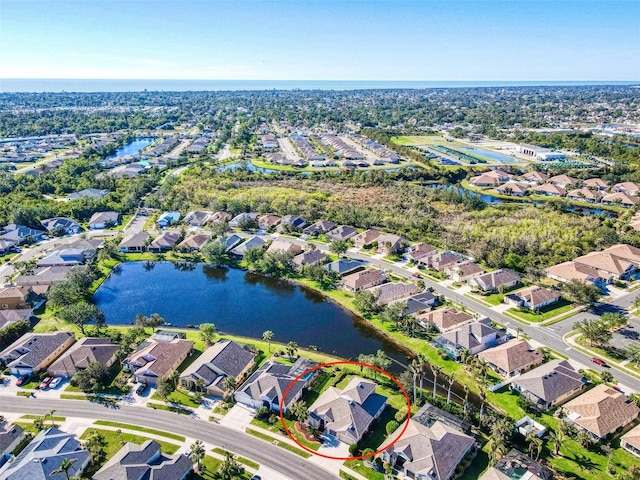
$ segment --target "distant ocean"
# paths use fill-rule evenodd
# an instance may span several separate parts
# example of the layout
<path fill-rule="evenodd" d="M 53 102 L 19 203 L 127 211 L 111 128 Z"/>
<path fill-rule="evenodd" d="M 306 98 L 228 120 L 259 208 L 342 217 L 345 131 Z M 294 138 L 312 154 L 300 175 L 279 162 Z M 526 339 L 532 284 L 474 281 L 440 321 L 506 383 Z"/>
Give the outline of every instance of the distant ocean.
<path fill-rule="evenodd" d="M 414 89 L 447 88 L 498 87 L 539 86 L 625 85 L 638 85 L 640 82 L 618 81 L 374 81 L 358 80 L 352 81 L 330 80 L 290 80 L 122 80 L 100 79 L 0 79 L 0 92 L 127 92 L 150 91 L 248 91 L 271 90 L 353 90 L 376 89 Z"/>

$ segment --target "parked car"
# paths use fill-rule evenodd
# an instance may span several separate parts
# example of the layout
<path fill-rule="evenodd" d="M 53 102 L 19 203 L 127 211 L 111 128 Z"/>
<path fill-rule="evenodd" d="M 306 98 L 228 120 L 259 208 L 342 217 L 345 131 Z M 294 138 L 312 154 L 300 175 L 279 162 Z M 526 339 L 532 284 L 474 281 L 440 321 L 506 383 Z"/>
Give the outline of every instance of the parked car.
<path fill-rule="evenodd" d="M 140 383 L 137 387 L 135 391 L 139 395 L 145 392 L 147 388 L 147 384 L 145 383 Z"/>
<path fill-rule="evenodd" d="M 413 277 L 418 278 L 422 278 L 420 274 L 418 272 L 414 272 L 412 275 Z"/>
<path fill-rule="evenodd" d="M 608 365 L 602 360 L 598 358 L 592 356 L 591 361 L 594 363 L 603 367 L 608 367 Z"/>
<path fill-rule="evenodd" d="M 261 477 L 258 475 L 253 475 L 250 480 L 261 480 Z"/>
<path fill-rule="evenodd" d="M 55 388 L 61 383 L 62 379 L 62 377 L 54 377 L 50 383 L 49 386 L 51 388 Z"/>
<path fill-rule="evenodd" d="M 48 388 L 53 378 L 49 376 L 43 379 L 38 388 L 41 390 L 44 390 Z"/>
<path fill-rule="evenodd" d="M 21 386 L 26 385 L 24 384 L 28 383 L 30 376 L 27 374 L 26 374 L 19 377 L 16 383 L 16 385 L 20 387 Z"/>

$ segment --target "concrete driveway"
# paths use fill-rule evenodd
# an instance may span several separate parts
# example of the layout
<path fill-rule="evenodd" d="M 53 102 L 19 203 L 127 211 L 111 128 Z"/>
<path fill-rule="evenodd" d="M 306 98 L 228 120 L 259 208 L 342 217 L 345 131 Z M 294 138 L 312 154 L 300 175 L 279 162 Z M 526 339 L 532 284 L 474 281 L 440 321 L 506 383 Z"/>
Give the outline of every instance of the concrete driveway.
<path fill-rule="evenodd" d="M 254 410 L 239 404 L 235 404 L 223 418 L 218 423 L 226 427 L 232 428 L 236 430 L 244 431 L 253 419 L 255 414 Z"/>

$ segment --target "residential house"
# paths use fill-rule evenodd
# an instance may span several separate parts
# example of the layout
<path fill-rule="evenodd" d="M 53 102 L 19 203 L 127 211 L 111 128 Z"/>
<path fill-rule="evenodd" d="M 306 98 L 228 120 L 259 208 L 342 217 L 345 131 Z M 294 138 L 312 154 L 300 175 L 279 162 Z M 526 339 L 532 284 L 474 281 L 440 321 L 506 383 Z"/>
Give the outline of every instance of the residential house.
<path fill-rule="evenodd" d="M 0 287 L 0 309 L 4 310 L 23 309 L 28 309 L 33 306 L 31 301 L 33 296 L 32 288 L 28 286 L 12 286 L 10 287 Z"/>
<path fill-rule="evenodd" d="M 16 279 L 15 283 L 20 286 L 49 286 L 66 280 L 67 275 L 73 267 L 69 266 L 62 267 L 51 267 L 37 268 L 32 271 L 32 273 L 19 275 Z"/>
<path fill-rule="evenodd" d="M 550 184 L 561 187 L 565 189 L 571 186 L 578 185 L 579 181 L 574 178 L 564 174 L 560 174 L 549 178 L 548 181 Z"/>
<path fill-rule="evenodd" d="M 244 226 L 256 224 L 257 226 L 257 221 L 258 213 L 252 212 L 250 213 L 244 212 L 237 215 L 230 220 L 229 221 L 229 226 L 233 228 L 246 227 Z"/>
<path fill-rule="evenodd" d="M 69 201 L 84 198 L 89 198 L 96 199 L 103 198 L 109 193 L 109 189 L 101 189 L 89 188 L 70 194 L 66 199 Z"/>
<path fill-rule="evenodd" d="M 34 229 L 22 225 L 10 224 L 5 226 L 0 237 L 0 239 L 11 242 L 15 245 L 20 245 L 25 243 L 29 243 L 41 241 L 42 237 L 45 233 L 44 231 Z"/>
<path fill-rule="evenodd" d="M 0 256 L 5 255 L 14 251 L 16 246 L 15 242 L 14 242 L 0 238 Z"/>
<path fill-rule="evenodd" d="M 91 363 L 97 362 L 102 364 L 109 368 L 117 361 L 117 352 L 122 349 L 122 345 L 113 344 L 110 338 L 96 337 L 84 337 L 79 340 L 55 361 L 48 369 L 49 373 L 54 376 L 65 377 L 73 377 L 77 372 L 86 368 Z"/>
<path fill-rule="evenodd" d="M 549 183 L 545 183 L 531 188 L 532 191 L 538 194 L 548 196 L 561 197 L 566 194 L 566 190 L 563 186 L 556 185 Z"/>
<path fill-rule="evenodd" d="M 123 362 L 124 367 L 133 373 L 136 381 L 154 386 L 157 385 L 158 379 L 166 380 L 182 363 L 191 353 L 195 342 L 182 339 L 173 339 L 169 341 L 159 341 L 155 339 L 149 339 L 142 343 L 139 348 L 126 358 Z"/>
<path fill-rule="evenodd" d="M 515 286 L 520 283 L 520 276 L 513 272 L 503 269 L 499 269 L 470 279 L 467 283 L 473 288 L 475 287 L 486 292 L 498 291 L 501 287 L 507 290 Z"/>
<path fill-rule="evenodd" d="M 327 233 L 328 237 L 334 240 L 347 240 L 357 235 L 358 231 L 354 228 L 349 226 L 341 226 L 334 229 Z"/>
<path fill-rule="evenodd" d="M 485 187 L 496 187 L 502 183 L 510 180 L 514 177 L 512 175 L 500 170 L 493 170 L 473 177 L 469 179 L 468 183 L 474 186 Z"/>
<path fill-rule="evenodd" d="M 287 240 L 276 238 L 267 249 L 268 253 L 278 252 L 285 253 L 292 253 L 296 255 L 302 252 L 302 247 L 299 245 Z"/>
<path fill-rule="evenodd" d="M 585 265 L 598 270 L 600 276 L 604 278 L 610 278 L 625 279 L 630 277 L 637 270 L 640 263 L 640 249 L 626 244 L 618 244 L 599 252 L 593 252 L 574 259 L 574 263 Z"/>
<path fill-rule="evenodd" d="M 373 243 L 378 241 L 378 238 L 383 234 L 377 230 L 370 229 L 354 236 L 353 239 L 354 245 L 361 248 L 371 246 Z"/>
<path fill-rule="evenodd" d="M 279 227 L 279 231 L 283 230 L 285 226 L 289 226 L 292 230 L 301 230 L 307 225 L 307 221 L 302 217 L 295 215 L 286 215 L 281 219 Z"/>
<path fill-rule="evenodd" d="M 464 262 L 466 263 L 455 264 L 447 266 L 444 270 L 447 275 L 455 282 L 464 282 L 481 275 L 486 272 L 476 263 L 470 262 Z"/>
<path fill-rule="evenodd" d="M 77 234 L 81 232 L 82 230 L 79 224 L 75 221 L 70 218 L 64 217 L 55 217 L 53 218 L 45 219 L 41 221 L 41 223 L 48 233 L 55 235 Z"/>
<path fill-rule="evenodd" d="M 258 226 L 263 229 L 268 229 L 275 226 L 280 223 L 281 217 L 276 215 L 268 214 L 258 218 Z"/>
<path fill-rule="evenodd" d="M 374 287 L 369 290 L 376 295 L 378 305 L 384 306 L 392 302 L 397 301 L 412 296 L 418 292 L 416 285 L 412 283 L 385 283 L 381 285 Z"/>
<path fill-rule="evenodd" d="M 544 357 L 538 350 L 532 348 L 530 344 L 524 339 L 519 338 L 508 341 L 500 345 L 490 348 L 478 353 L 478 357 L 487 362 L 491 368 L 503 377 L 510 377 L 524 372 L 542 364 Z"/>
<path fill-rule="evenodd" d="M 297 255 L 293 258 L 293 263 L 300 267 L 306 265 L 315 265 L 326 261 L 327 257 L 324 253 L 316 249 L 312 249 Z"/>
<path fill-rule="evenodd" d="M 95 257 L 97 250 L 104 247 L 104 243 L 105 243 L 103 239 L 87 239 L 79 238 L 73 242 L 66 244 L 66 249 L 71 250 L 75 250 L 82 251 L 85 261 L 90 261 Z"/>
<path fill-rule="evenodd" d="M 388 281 L 387 277 L 383 273 L 382 271 L 375 269 L 371 269 L 367 270 L 364 270 L 344 276 L 342 280 L 342 285 L 347 289 L 351 291 L 356 292 L 379 285 Z"/>
<path fill-rule="evenodd" d="M 205 225 L 209 220 L 213 212 L 207 211 L 190 211 L 184 217 L 183 221 L 190 226 L 195 227 L 201 227 Z"/>
<path fill-rule="evenodd" d="M 75 341 L 75 335 L 71 332 L 55 332 L 57 333 L 45 334 L 27 333 L 21 337 L 0 353 L 0 359 L 5 363 L 11 374 L 16 375 L 30 374 L 44 370 L 60 355 L 70 347 Z"/>
<path fill-rule="evenodd" d="M 640 424 L 634 428 L 621 437 L 620 446 L 635 456 L 640 457 Z"/>
<path fill-rule="evenodd" d="M 44 258 L 37 260 L 36 265 L 39 267 L 62 266 L 73 266 L 82 264 L 86 261 L 84 250 L 82 249 L 78 249 L 64 248 L 66 249 L 54 250 Z"/>
<path fill-rule="evenodd" d="M 307 421 L 309 425 L 342 442 L 350 445 L 358 442 L 371 427 L 373 423 L 382 413 L 386 406 L 387 398 L 375 392 L 376 384 L 354 376 L 342 390 L 335 387 L 330 387 L 322 393 L 318 399 L 309 407 L 309 416 Z"/>
<path fill-rule="evenodd" d="M 328 263 L 325 267 L 328 271 L 337 273 L 341 276 L 347 275 L 365 267 L 366 263 L 362 261 L 352 259 L 342 258 L 336 261 Z"/>
<path fill-rule="evenodd" d="M 219 223 L 230 222 L 232 216 L 230 213 L 223 211 L 218 211 L 216 212 L 211 214 L 208 218 L 206 222 L 207 223 Z"/>
<path fill-rule="evenodd" d="M 536 183 L 540 184 L 546 182 L 550 177 L 546 174 L 541 172 L 535 171 L 531 171 L 533 172 L 528 172 L 522 175 L 522 179 L 527 182 L 535 184 Z"/>
<path fill-rule="evenodd" d="M 264 406 L 274 411 L 280 411 L 280 405 L 282 401 L 282 411 L 286 412 L 291 405 L 301 398 L 304 389 L 309 383 L 309 378 L 297 378 L 298 375 L 316 364 L 301 357 L 292 365 L 287 365 L 270 360 L 266 362 L 247 379 L 235 392 L 235 398 L 238 403 L 254 408 L 258 408 Z M 284 392 L 289 388 L 287 395 L 283 398 Z"/>
<path fill-rule="evenodd" d="M 22 321 L 30 321 L 33 315 L 33 309 L 0 309 L 0 330 L 12 324 Z"/>
<path fill-rule="evenodd" d="M 598 269 L 585 265 L 576 263 L 572 261 L 568 261 L 560 264 L 549 267 L 545 269 L 546 275 L 550 278 L 563 282 L 567 282 L 573 280 L 578 280 L 584 282 L 594 283 L 606 282 L 610 277 L 608 274 L 598 271 Z M 606 278 L 600 276 L 605 274 Z"/>
<path fill-rule="evenodd" d="M 406 315 L 414 315 L 421 312 L 426 311 L 431 309 L 433 305 L 437 302 L 437 298 L 434 294 L 427 290 L 412 296 L 406 299 L 406 307 L 403 312 Z"/>
<path fill-rule="evenodd" d="M 519 182 L 513 181 L 509 181 L 497 187 L 496 191 L 501 194 L 522 197 L 527 193 L 529 189 L 529 185 Z"/>
<path fill-rule="evenodd" d="M 151 252 L 159 253 L 168 251 L 174 247 L 181 239 L 181 234 L 178 232 L 164 231 L 149 244 L 148 249 Z"/>
<path fill-rule="evenodd" d="M 220 341 L 207 349 L 190 365 L 180 375 L 179 381 L 182 386 L 190 390 L 199 390 L 211 395 L 224 396 L 227 391 L 225 380 L 230 377 L 239 385 L 247 374 L 251 372 L 254 365 L 256 354 L 250 351 L 246 347 L 231 341 Z"/>
<path fill-rule="evenodd" d="M 187 251 L 192 252 L 201 250 L 211 239 L 211 234 L 194 234 L 186 237 L 183 241 L 178 244 L 178 248 L 182 251 Z"/>
<path fill-rule="evenodd" d="M 465 457 L 475 451 L 475 439 L 450 425 L 439 420 L 423 423 L 412 417 L 397 428 L 378 449 L 382 451 L 380 455 L 383 462 L 390 464 L 407 478 L 426 480 L 447 480 L 456 476 L 456 468 L 465 461 Z"/>
<path fill-rule="evenodd" d="M 590 203 L 594 203 L 599 201 L 602 197 L 602 193 L 598 190 L 594 190 L 587 188 L 583 187 L 583 188 L 571 190 L 571 191 L 567 193 L 567 198 L 571 200 L 580 201 L 585 201 Z"/>
<path fill-rule="evenodd" d="M 608 182 L 605 181 L 600 178 L 592 178 L 583 181 L 583 186 L 589 189 L 593 190 L 602 191 L 606 191 L 609 186 Z"/>
<path fill-rule="evenodd" d="M 475 321 L 475 317 L 465 312 L 462 312 L 450 307 L 445 307 L 422 314 L 417 316 L 416 319 L 424 328 L 429 328 L 432 324 L 439 332 L 444 333 L 459 328 Z"/>
<path fill-rule="evenodd" d="M 437 249 L 431 245 L 424 243 L 419 243 L 409 247 L 408 251 L 406 255 L 408 259 L 413 261 L 418 262 L 423 258 L 429 257 L 437 253 Z"/>
<path fill-rule="evenodd" d="M 533 311 L 538 310 L 558 301 L 561 299 L 561 293 L 557 291 L 537 286 L 534 285 L 505 296 L 505 302 L 514 304 L 517 306 L 526 308 Z"/>
<path fill-rule="evenodd" d="M 66 433 L 54 427 L 40 431 L 35 437 L 13 461 L 4 465 L 0 470 L 0 479 L 5 480 L 64 480 L 70 478 L 80 478 L 83 472 L 90 462 L 91 456 L 89 452 L 82 448 L 82 444 L 75 435 Z M 72 462 L 67 472 L 53 473 L 59 470 L 63 462 Z"/>
<path fill-rule="evenodd" d="M 570 401 L 563 406 L 566 421 L 573 423 L 577 428 L 590 434 L 594 439 L 599 440 L 631 422 L 637 417 L 640 410 L 627 396 L 605 384 L 600 384 Z"/>
<path fill-rule="evenodd" d="M 161 214 L 156 221 L 156 223 L 159 227 L 164 228 L 177 223 L 181 219 L 180 212 L 176 211 L 169 211 Z"/>
<path fill-rule="evenodd" d="M 160 444 L 154 440 L 148 440 L 140 445 L 128 442 L 107 462 L 92 476 L 93 480 L 104 480 L 129 479 L 143 480 L 150 479 L 185 480 L 191 476 L 193 469 L 193 462 L 185 454 L 167 455 L 162 453 Z"/>
<path fill-rule="evenodd" d="M 113 227 L 119 224 L 120 216 L 118 212 L 112 211 L 105 211 L 103 212 L 97 212 L 92 215 L 89 221 L 89 229 L 94 230 L 109 228 Z"/>
<path fill-rule="evenodd" d="M 243 238 L 235 234 L 231 234 L 224 237 L 219 240 L 219 241 L 223 243 L 225 247 L 225 252 L 229 252 L 230 251 L 237 246 L 242 243 L 243 239 Z"/>
<path fill-rule="evenodd" d="M 402 252 L 406 247 L 408 245 L 408 241 L 404 238 L 400 236 L 392 234 L 382 234 L 377 238 L 378 246 L 377 252 L 380 254 L 389 255 L 389 254 Z"/>
<path fill-rule="evenodd" d="M 567 360 L 553 360 L 540 366 L 513 379 L 510 385 L 510 389 L 516 391 L 534 407 L 542 411 L 547 411 L 561 404 L 580 393 L 585 387 L 585 378 L 573 368 Z"/>
<path fill-rule="evenodd" d="M 332 222 L 323 220 L 320 220 L 303 229 L 303 234 L 311 236 L 323 234 L 328 232 L 332 230 L 336 227 L 336 224 Z"/>
<path fill-rule="evenodd" d="M 266 245 L 266 242 L 261 238 L 257 236 L 251 236 L 248 240 L 234 248 L 230 252 L 231 254 L 242 257 L 247 251 L 251 249 L 262 248 Z"/>
<path fill-rule="evenodd" d="M 640 186 L 633 182 L 628 181 L 616 184 L 612 187 L 612 191 L 623 193 L 630 196 L 638 196 L 640 192 Z"/>
<path fill-rule="evenodd" d="M 449 357 L 457 361 L 461 359 L 463 349 L 467 351 L 470 355 L 475 355 L 482 351 L 505 342 L 508 340 L 508 336 L 502 332 L 498 331 L 493 328 L 486 321 L 478 321 L 466 324 L 459 328 L 445 332 L 434 340 L 434 345 L 438 348 L 443 348 Z"/>
<path fill-rule="evenodd" d="M 126 237 L 120 242 L 119 247 L 119 252 L 130 253 L 141 253 L 145 250 L 148 243 L 151 237 L 148 232 L 142 231 L 130 235 Z"/>
<path fill-rule="evenodd" d="M 494 465 L 488 468 L 479 478 L 479 480 L 552 480 L 554 476 L 553 472 L 548 468 L 540 464 L 516 449 L 512 449 L 511 451 Z"/>
<path fill-rule="evenodd" d="M 615 205 L 619 205 L 627 207 L 631 207 L 635 205 L 640 201 L 637 197 L 621 192 L 617 192 L 615 193 L 611 193 L 603 196 L 601 200 L 602 204 Z"/>
<path fill-rule="evenodd" d="M 11 425 L 7 422 L 0 424 L 0 468 L 12 457 L 12 453 L 21 442 L 25 436 L 24 429 L 20 426 L 15 424 Z"/>
<path fill-rule="evenodd" d="M 428 256 L 424 256 L 419 259 L 418 263 L 427 267 L 428 268 L 441 271 L 452 270 L 456 268 L 457 264 L 461 262 L 463 257 L 459 254 L 451 252 L 439 252 Z"/>

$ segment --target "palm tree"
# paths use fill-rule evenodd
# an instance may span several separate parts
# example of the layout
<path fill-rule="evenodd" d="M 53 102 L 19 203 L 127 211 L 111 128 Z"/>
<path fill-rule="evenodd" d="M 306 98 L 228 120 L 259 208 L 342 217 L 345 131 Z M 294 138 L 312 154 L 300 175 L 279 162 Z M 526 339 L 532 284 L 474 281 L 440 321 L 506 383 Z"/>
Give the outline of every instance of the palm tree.
<path fill-rule="evenodd" d="M 486 391 L 482 386 L 480 389 L 480 394 L 479 394 L 481 401 L 481 405 L 479 415 L 479 425 L 483 424 L 482 423 L 482 419 L 484 414 L 484 410 L 486 399 Z"/>
<path fill-rule="evenodd" d="M 173 385 L 175 390 L 176 387 L 177 389 L 179 379 L 180 377 L 180 372 L 177 370 L 175 370 L 171 372 L 169 379 Z"/>
<path fill-rule="evenodd" d="M 203 444 L 202 440 L 197 440 L 190 446 L 191 452 L 191 459 L 196 465 L 196 471 L 200 472 L 201 466 L 201 462 L 204 458 L 206 453 Z"/>
<path fill-rule="evenodd" d="M 225 390 L 227 390 L 231 392 L 237 387 L 237 383 L 235 378 L 231 376 L 227 376 L 224 380 L 224 384 Z"/>
<path fill-rule="evenodd" d="M 200 378 L 195 382 L 195 385 L 196 391 L 201 392 L 204 390 L 205 381 Z"/>
<path fill-rule="evenodd" d="M 553 444 L 554 448 L 553 449 L 553 455 L 557 457 L 560 453 L 560 447 L 567 439 L 566 435 L 560 431 L 551 431 L 549 435 L 549 443 Z"/>
<path fill-rule="evenodd" d="M 437 379 L 438 373 L 439 375 L 442 370 L 442 368 L 433 364 L 430 364 L 430 368 L 433 375 L 433 398 L 435 401 L 436 395 L 437 383 Z"/>
<path fill-rule="evenodd" d="M 500 458 L 506 454 L 506 446 L 502 438 L 498 437 L 492 437 L 489 441 L 491 444 L 491 448 L 489 449 L 491 452 L 491 465 L 494 465 Z"/>
<path fill-rule="evenodd" d="M 270 330 L 268 330 L 264 332 L 263 331 L 262 340 L 267 342 L 268 344 L 268 348 L 269 354 L 271 351 L 270 346 L 271 348 L 271 342 L 274 337 L 274 333 Z"/>
<path fill-rule="evenodd" d="M 522 327 L 518 326 L 517 325 L 515 329 L 516 333 L 516 337 L 519 338 L 519 337 L 523 332 L 523 331 Z"/>
<path fill-rule="evenodd" d="M 417 380 L 420 375 L 420 366 L 419 362 L 414 358 L 409 365 L 409 370 L 412 374 L 413 386 L 413 400 L 414 404 L 417 403 Z"/>
<path fill-rule="evenodd" d="M 288 342 L 285 348 L 288 356 L 290 357 L 294 357 L 297 352 L 298 346 L 297 342 L 291 341 L 289 342 Z"/>
<path fill-rule="evenodd" d="M 76 462 L 77 458 L 68 459 L 64 458 L 61 463 L 58 469 L 51 471 L 50 476 L 54 476 L 59 474 L 64 473 L 67 480 L 71 480 L 68 472 L 71 468 Z"/>
<path fill-rule="evenodd" d="M 448 385 L 447 400 L 447 404 L 450 404 L 451 398 L 451 392 L 453 384 L 454 384 L 455 372 L 451 372 L 451 374 L 447 376 Z"/>
<path fill-rule="evenodd" d="M 526 440 L 529 444 L 529 454 L 533 459 L 533 452 L 536 451 L 536 455 L 535 460 L 537 461 L 541 452 L 543 447 L 543 443 L 542 439 L 530 433 L 526 438 Z"/>
<path fill-rule="evenodd" d="M 467 413 L 468 403 L 469 390 L 469 386 L 465 384 L 464 389 L 465 394 L 464 398 L 463 413 L 466 418 Z"/>
<path fill-rule="evenodd" d="M 39 416 L 41 417 L 37 417 L 33 422 L 34 428 L 39 431 L 44 429 L 46 417 L 44 416 Z"/>
<path fill-rule="evenodd" d="M 44 418 L 49 418 L 51 421 L 51 426 L 54 427 L 56 426 L 54 422 L 54 415 L 56 411 L 55 409 L 51 409 L 49 413 L 46 414 Z"/>

